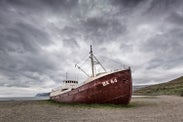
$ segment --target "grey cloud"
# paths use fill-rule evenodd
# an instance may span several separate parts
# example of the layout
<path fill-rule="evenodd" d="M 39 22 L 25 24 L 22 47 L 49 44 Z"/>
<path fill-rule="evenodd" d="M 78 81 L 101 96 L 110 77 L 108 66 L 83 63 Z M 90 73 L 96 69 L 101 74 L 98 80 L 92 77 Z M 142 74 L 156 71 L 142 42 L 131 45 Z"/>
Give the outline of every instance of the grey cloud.
<path fill-rule="evenodd" d="M 75 28 L 75 25 L 67 25 L 63 28 L 60 28 L 56 27 L 56 30 L 60 33 L 58 33 L 63 39 L 64 41 L 66 37 L 67 38 L 72 38 L 72 40 L 75 39 L 76 41 L 78 37 L 79 38 L 81 35 L 81 31 L 80 33 L 81 30 L 76 26 Z"/>
<path fill-rule="evenodd" d="M 86 26 L 87 30 L 90 31 L 90 30 L 92 31 L 95 30 L 93 31 L 100 29 L 106 29 L 108 25 L 108 23 L 107 23 L 102 19 L 104 18 L 98 18 L 94 17 L 96 18 L 89 18 L 84 22 L 84 26 Z"/>
<path fill-rule="evenodd" d="M 73 47 L 71 48 L 77 47 L 78 49 L 79 46 L 77 42 L 74 38 L 69 38 L 71 39 L 65 39 L 63 40 L 64 44 L 64 47 Z"/>
<path fill-rule="evenodd" d="M 178 65 L 183 65 L 182 62 L 183 57 L 181 53 L 183 45 L 182 41 L 183 35 L 183 31 L 179 29 L 174 29 L 172 30 L 167 32 L 162 35 L 158 35 L 152 38 L 148 41 L 143 46 L 142 48 L 146 51 L 148 51 L 153 52 L 155 56 L 154 59 L 149 62 L 149 68 L 162 67 L 167 69 L 172 68 Z"/>
<path fill-rule="evenodd" d="M 183 25 L 183 15 L 180 14 L 176 12 L 173 13 L 169 15 L 170 16 L 166 18 L 169 22 L 174 24 L 178 26 Z"/>
<path fill-rule="evenodd" d="M 179 53 L 182 49 L 182 40 L 181 40 L 183 36 L 183 31 L 179 29 L 174 29 L 172 30 L 167 32 L 162 35 L 157 35 L 149 40 L 150 41 L 147 41 L 143 47 L 147 47 L 148 48 L 143 48 L 147 51 L 153 51 L 157 54 L 158 54 L 165 56 L 169 56 L 164 58 L 169 59 L 171 57 L 181 56 L 181 54 Z M 172 55 L 172 54 L 176 54 L 177 55 Z M 178 37 L 180 38 L 175 38 Z"/>
<path fill-rule="evenodd" d="M 177 10 L 178 8 L 182 8 L 182 4 L 183 2 L 180 0 L 151 0 L 151 4 L 150 5 L 145 13 L 148 14 L 159 17 L 163 16 L 170 12 Z"/>
<path fill-rule="evenodd" d="M 122 22 L 124 21 L 120 22 L 121 21 L 117 20 L 110 18 L 94 17 L 96 18 L 89 18 L 85 21 L 81 22 L 83 23 L 83 28 L 85 33 L 87 33 L 84 35 L 88 35 L 85 37 L 95 41 L 102 43 L 102 42 L 111 41 L 115 41 L 119 36 L 124 35 L 124 34 L 127 30 L 126 29 L 126 25 Z"/>
<path fill-rule="evenodd" d="M 126 7 L 133 7 L 139 4 L 139 3 L 145 1 L 143 0 L 114 0 L 110 1 L 113 2 L 111 3 L 117 6 L 120 5 Z"/>
<path fill-rule="evenodd" d="M 78 0 L 73 0 L 75 1 L 71 0 L 56 0 L 52 1 L 48 0 L 41 0 L 41 1 L 51 7 L 56 8 L 66 9 L 70 9 L 77 6 L 78 4 Z"/>
<path fill-rule="evenodd" d="M 14 11 L 21 15 L 26 15 L 26 12 L 30 13 L 28 14 L 35 12 L 35 11 L 40 12 L 38 11 L 45 8 L 41 6 L 44 6 L 38 1 L 33 1 L 35 0 L 31 1 L 17 0 L 2 0 L 1 2 L 0 0 L 0 4 L 2 8 L 6 8 L 4 9 L 11 11 L 9 12 Z M 49 9 L 48 7 L 47 9 Z"/>
<path fill-rule="evenodd" d="M 18 23 L 13 26 L 13 27 L 1 30 L 5 33 L 1 33 L 2 37 L 5 37 L 0 40 L 4 42 L 5 43 L 2 43 L 7 45 L 0 48 L 5 48 L 9 50 L 15 51 L 15 50 L 28 51 L 35 51 L 39 50 L 39 45 L 45 45 L 50 43 L 46 33 L 42 32 L 42 31 L 31 26 L 27 24 L 22 23 Z"/>
<path fill-rule="evenodd" d="M 72 34 L 78 31 L 78 29 L 74 27 L 70 26 L 66 26 L 61 30 L 61 34 L 70 34 L 72 37 Z"/>
<path fill-rule="evenodd" d="M 168 8 L 171 9 L 171 7 L 178 1 L 176 0 L 159 0 L 161 1 L 157 0 L 153 0 L 151 3 L 151 7 L 148 9 L 153 10 L 161 10 L 159 11 L 163 10 L 167 10 Z"/>

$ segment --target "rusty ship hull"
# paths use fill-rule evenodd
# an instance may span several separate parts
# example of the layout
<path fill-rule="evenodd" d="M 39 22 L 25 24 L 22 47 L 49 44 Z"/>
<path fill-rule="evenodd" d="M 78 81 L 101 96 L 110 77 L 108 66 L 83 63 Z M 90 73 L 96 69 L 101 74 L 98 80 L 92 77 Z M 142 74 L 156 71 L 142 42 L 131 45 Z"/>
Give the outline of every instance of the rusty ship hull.
<path fill-rule="evenodd" d="M 111 104 L 128 104 L 130 101 L 132 93 L 132 83 L 131 72 L 130 67 L 129 69 L 123 70 L 118 71 L 110 73 L 98 78 L 93 80 L 74 89 L 70 91 L 54 96 L 50 96 L 50 99 L 58 102 L 65 103 L 77 103 L 96 104 L 106 104 L 104 103 Z"/>

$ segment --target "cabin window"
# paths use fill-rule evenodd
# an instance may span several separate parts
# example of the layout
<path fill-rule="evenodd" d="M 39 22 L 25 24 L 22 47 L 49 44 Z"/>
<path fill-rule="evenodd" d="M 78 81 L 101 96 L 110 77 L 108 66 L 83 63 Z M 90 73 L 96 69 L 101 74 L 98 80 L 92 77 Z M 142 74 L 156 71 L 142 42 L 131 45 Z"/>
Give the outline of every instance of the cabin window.
<path fill-rule="evenodd" d="M 78 83 L 78 81 L 64 81 L 64 83 Z"/>

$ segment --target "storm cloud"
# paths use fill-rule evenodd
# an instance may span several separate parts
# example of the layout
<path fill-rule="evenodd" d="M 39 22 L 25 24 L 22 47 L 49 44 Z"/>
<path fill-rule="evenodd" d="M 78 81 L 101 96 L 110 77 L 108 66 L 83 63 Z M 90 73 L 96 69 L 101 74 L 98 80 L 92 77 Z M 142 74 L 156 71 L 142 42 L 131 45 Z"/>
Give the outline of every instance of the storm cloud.
<path fill-rule="evenodd" d="M 107 70 L 118 68 L 124 66 L 131 66 L 133 79 L 133 84 L 150 84 L 164 82 L 183 75 L 183 57 L 182 53 L 183 45 L 183 0 L 99 0 L 101 1 L 93 0 L 33 0 L 29 1 L 21 0 L 0 0 L 0 90 L 0 96 L 10 96 L 33 95 L 38 92 L 48 92 L 53 88 L 58 86 L 65 77 L 65 73 L 68 72 L 70 78 L 76 78 L 75 73 L 81 77 L 85 76 L 73 67 L 77 63 L 82 63 L 89 51 L 89 45 L 93 44 L 95 54 Z M 84 69 L 89 72 L 88 66 Z M 9 92 L 14 89 L 13 93 Z"/>

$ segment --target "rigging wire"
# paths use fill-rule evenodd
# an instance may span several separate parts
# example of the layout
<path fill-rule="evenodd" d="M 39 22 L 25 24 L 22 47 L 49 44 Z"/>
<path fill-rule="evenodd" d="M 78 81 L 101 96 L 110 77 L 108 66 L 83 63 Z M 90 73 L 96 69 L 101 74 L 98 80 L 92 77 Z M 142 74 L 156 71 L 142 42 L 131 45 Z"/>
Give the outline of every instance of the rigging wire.
<path fill-rule="evenodd" d="M 106 72 L 106 70 L 102 64 L 100 62 L 95 56 L 96 55 L 93 55 L 95 59 L 97 62 L 98 63 L 99 63 L 101 67 L 102 67 L 105 72 Z"/>
<path fill-rule="evenodd" d="M 85 59 L 79 64 L 75 64 L 75 67 L 79 69 L 81 71 L 87 76 L 89 77 L 89 74 L 84 71 L 83 68 L 81 68 L 87 61 L 88 60 L 89 60 L 88 54 L 86 58 L 82 58 Z"/>
<path fill-rule="evenodd" d="M 82 66 L 89 60 L 89 57 L 88 57 L 79 65 Z"/>
<path fill-rule="evenodd" d="M 95 72 L 97 73 L 95 65 L 98 65 L 96 64 L 100 65 L 100 66 L 106 73 L 106 69 L 104 67 L 92 52 L 92 47 L 90 44 L 90 56 L 89 57 L 87 56 L 88 57 L 84 59 L 80 64 L 81 65 L 75 64 L 75 68 L 76 67 L 80 70 L 86 75 L 89 76 L 88 73 L 87 73 L 82 69 L 84 68 L 80 68 L 91 58 L 91 54 L 93 58 L 91 59 L 93 63 L 92 65 L 93 66 L 91 67 L 95 69 L 93 69 L 92 70 L 92 75 L 93 73 L 92 77 L 93 75 L 94 77 L 94 72 Z M 93 72 L 93 71 L 94 70 L 96 71 Z"/>

